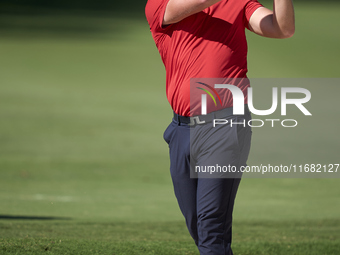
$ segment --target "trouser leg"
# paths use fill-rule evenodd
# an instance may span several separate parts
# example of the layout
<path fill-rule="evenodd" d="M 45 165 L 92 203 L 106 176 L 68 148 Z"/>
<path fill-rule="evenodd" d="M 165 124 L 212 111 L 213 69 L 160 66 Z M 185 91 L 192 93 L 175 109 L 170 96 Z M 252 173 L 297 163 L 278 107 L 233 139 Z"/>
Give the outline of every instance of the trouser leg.
<path fill-rule="evenodd" d="M 181 211 L 185 218 L 187 227 L 197 246 L 198 245 L 197 224 L 196 198 L 197 184 L 197 179 L 190 179 L 190 133 L 188 125 L 180 125 L 173 121 L 168 127 L 164 133 L 164 139 L 169 144 L 170 164 L 170 170 L 175 194 Z"/>
<path fill-rule="evenodd" d="M 197 194 L 197 204 L 198 248 L 201 255 L 232 255 L 231 245 L 232 229 L 232 214 L 236 195 L 241 178 L 235 178 L 235 174 L 224 173 L 220 174 L 215 173 L 211 174 L 207 173 L 198 173 Z M 251 133 L 250 127 L 239 125 L 230 126 L 226 125 L 213 129 L 207 125 L 203 125 L 191 130 L 191 154 L 192 160 L 191 165 L 206 166 L 235 166 L 237 170 L 246 165 L 250 147 Z M 234 122 L 242 123 L 243 117 L 235 117 Z M 248 120 L 250 116 L 245 117 Z M 209 168 L 200 168 L 204 170 Z"/>
<path fill-rule="evenodd" d="M 237 190 L 241 179 L 229 179 L 223 178 L 211 179 L 203 178 L 198 180 L 197 195 L 198 232 L 198 236 L 199 242 L 198 247 L 201 254 L 208 255 L 231 255 L 232 253 L 230 246 L 231 245 L 232 225 L 232 213 Z"/>
<path fill-rule="evenodd" d="M 213 131 L 214 135 L 212 137 L 210 132 L 206 132 L 204 125 L 197 128 L 194 135 L 190 134 L 190 128 L 184 125 L 182 126 L 172 122 L 164 133 L 164 138 L 169 145 L 170 155 L 170 169 L 176 197 L 180 208 L 185 218 L 188 229 L 202 255 L 231 255 L 231 236 L 232 214 L 235 198 L 240 180 L 239 178 L 190 178 L 190 168 L 193 164 L 204 165 L 212 165 L 216 164 L 223 165 L 231 164 L 238 167 L 245 165 L 249 153 L 251 132 L 249 128 L 236 127 L 229 129 L 222 127 Z M 199 142 L 193 145 L 191 139 Z M 209 138 L 200 136 L 203 134 L 207 134 Z"/>

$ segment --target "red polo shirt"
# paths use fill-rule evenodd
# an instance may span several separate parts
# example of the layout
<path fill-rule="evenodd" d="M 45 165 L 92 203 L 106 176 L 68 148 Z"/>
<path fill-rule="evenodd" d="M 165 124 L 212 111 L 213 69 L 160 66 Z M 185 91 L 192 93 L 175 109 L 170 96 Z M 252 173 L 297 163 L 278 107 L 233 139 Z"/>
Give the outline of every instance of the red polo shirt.
<path fill-rule="evenodd" d="M 169 0 L 148 0 L 145 11 L 152 35 L 160 54 L 166 70 L 166 92 L 169 103 L 175 112 L 183 116 L 190 116 L 199 114 L 196 107 L 190 106 L 190 78 L 246 78 L 247 68 L 247 45 L 245 33 L 245 28 L 247 28 L 251 16 L 256 9 L 262 6 L 257 0 L 223 0 L 200 12 L 186 18 L 177 23 L 163 27 L 162 25 L 165 9 Z M 220 94 L 222 104 L 218 108 L 232 107 L 232 101 L 231 93 L 228 92 Z M 246 100 L 246 90 L 249 85 L 247 82 L 242 82 L 237 86 L 243 91 Z"/>

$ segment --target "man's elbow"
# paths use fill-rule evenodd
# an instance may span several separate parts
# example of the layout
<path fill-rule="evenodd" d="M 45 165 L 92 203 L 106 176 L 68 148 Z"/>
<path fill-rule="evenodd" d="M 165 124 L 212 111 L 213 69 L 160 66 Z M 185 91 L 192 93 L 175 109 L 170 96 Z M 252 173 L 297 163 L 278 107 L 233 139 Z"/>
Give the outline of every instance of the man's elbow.
<path fill-rule="evenodd" d="M 285 40 L 287 38 L 291 38 L 295 33 L 295 27 L 289 30 L 285 31 L 284 36 Z"/>
<path fill-rule="evenodd" d="M 280 39 L 284 39 L 291 38 L 295 33 L 295 26 L 291 26 L 291 27 L 283 29 L 282 31 L 281 29 L 281 32 L 279 36 Z"/>

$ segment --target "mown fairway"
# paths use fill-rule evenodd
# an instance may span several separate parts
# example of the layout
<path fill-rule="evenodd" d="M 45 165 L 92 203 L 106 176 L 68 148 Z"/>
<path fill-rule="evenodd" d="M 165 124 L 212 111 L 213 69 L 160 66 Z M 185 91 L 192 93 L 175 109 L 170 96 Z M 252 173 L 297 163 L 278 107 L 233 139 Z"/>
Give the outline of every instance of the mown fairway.
<path fill-rule="evenodd" d="M 188 233 L 174 197 L 169 173 L 168 151 L 162 135 L 171 118 L 171 109 L 165 98 L 165 72 L 144 19 L 112 15 L 86 15 L 80 12 L 76 15 L 65 12 L 46 15 L 18 16 L 2 15 L 0 30 L 0 254 L 105 254 L 126 255 L 153 254 L 160 255 L 199 254 Z M 340 198 L 339 179 L 257 179 L 242 180 L 235 207 L 233 248 L 236 255 L 317 255 L 340 254 Z M 260 38 L 249 34 L 249 77 L 339 77 L 340 35 L 338 31 L 340 4 L 334 2 L 321 4 L 304 2 L 296 5 L 297 25 L 296 35 L 290 39 L 282 41 Z M 263 163 L 284 164 L 339 163 L 339 86 L 315 86 L 311 88 L 313 97 L 310 106 L 314 116 L 307 120 L 303 119 L 300 127 L 289 131 L 267 128 L 254 130 L 252 149 L 249 164 L 258 165 Z"/>

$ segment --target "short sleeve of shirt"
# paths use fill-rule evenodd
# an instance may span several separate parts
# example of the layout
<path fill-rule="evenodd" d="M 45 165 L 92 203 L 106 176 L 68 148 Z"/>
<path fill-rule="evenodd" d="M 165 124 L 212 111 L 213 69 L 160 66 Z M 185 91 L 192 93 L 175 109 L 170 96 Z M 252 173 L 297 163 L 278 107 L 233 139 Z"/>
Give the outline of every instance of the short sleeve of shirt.
<path fill-rule="evenodd" d="M 151 32 L 158 32 L 164 30 L 162 26 L 165 10 L 169 0 L 149 0 L 145 8 L 145 14 L 150 27 Z"/>
<path fill-rule="evenodd" d="M 249 21 L 252 15 L 259 7 L 263 7 L 262 3 L 261 5 L 257 0 L 249 0 L 245 6 L 245 14 L 246 24 L 246 28 L 250 29 L 249 28 Z"/>

